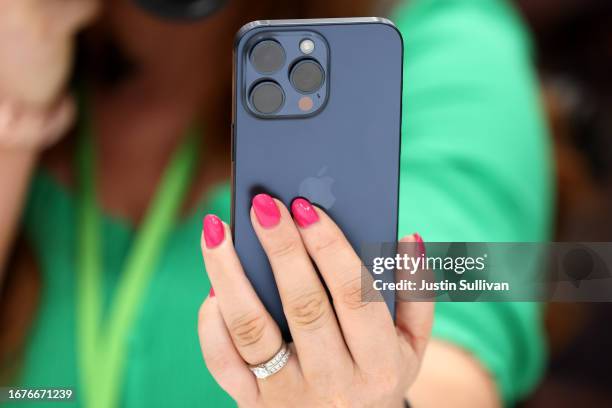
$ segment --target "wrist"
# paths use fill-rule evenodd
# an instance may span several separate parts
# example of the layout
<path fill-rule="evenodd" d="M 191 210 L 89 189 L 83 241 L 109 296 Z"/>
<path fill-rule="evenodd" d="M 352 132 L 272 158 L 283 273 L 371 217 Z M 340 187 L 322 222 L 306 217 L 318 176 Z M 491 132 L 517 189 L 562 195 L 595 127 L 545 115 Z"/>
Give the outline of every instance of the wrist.
<path fill-rule="evenodd" d="M 75 111 L 73 103 L 70 97 L 64 97 L 56 103 L 50 106 L 33 106 L 10 100 L 5 100 L 0 97 L 0 151 L 15 153 L 35 154 L 55 143 L 67 130 L 73 122 Z"/>

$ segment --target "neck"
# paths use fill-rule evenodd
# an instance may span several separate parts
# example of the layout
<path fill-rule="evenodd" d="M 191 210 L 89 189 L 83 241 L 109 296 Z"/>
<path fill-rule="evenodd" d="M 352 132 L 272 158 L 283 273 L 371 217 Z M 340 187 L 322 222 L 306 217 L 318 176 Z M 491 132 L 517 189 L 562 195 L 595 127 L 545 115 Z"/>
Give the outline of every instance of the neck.
<path fill-rule="evenodd" d="M 146 58 L 128 78 L 114 86 L 94 86 L 91 98 L 88 103 L 93 123 L 97 162 L 97 187 L 100 203 L 105 211 L 137 222 L 145 212 L 171 155 L 176 149 L 186 131 L 198 119 L 205 125 L 203 145 L 206 151 L 206 157 L 202 157 L 198 174 L 186 203 L 191 208 L 210 185 L 226 179 L 229 174 L 229 152 L 221 149 L 229 144 L 218 139 L 229 137 L 229 103 L 231 72 L 228 59 L 225 64 L 218 62 L 225 60 L 218 58 L 207 60 L 198 59 L 184 63 Z M 71 142 L 67 141 L 46 155 L 46 165 L 67 183 L 73 183 Z"/>
<path fill-rule="evenodd" d="M 185 133 L 195 119 L 202 116 L 198 95 L 191 90 L 174 85 L 169 81 L 154 75 L 140 74 L 113 90 L 96 90 L 93 103 L 94 133 L 98 162 L 99 183 L 98 187 L 103 206 L 117 215 L 137 221 L 142 217 L 172 154 L 182 140 Z"/>
<path fill-rule="evenodd" d="M 96 89 L 93 96 L 96 142 L 101 150 L 100 154 L 110 159 L 130 156 L 134 153 L 152 159 L 160 153 L 166 152 L 178 143 L 181 135 L 192 122 L 202 115 L 204 109 L 200 104 L 198 95 L 190 89 L 186 89 L 173 82 L 155 75 L 140 74 L 113 89 Z"/>

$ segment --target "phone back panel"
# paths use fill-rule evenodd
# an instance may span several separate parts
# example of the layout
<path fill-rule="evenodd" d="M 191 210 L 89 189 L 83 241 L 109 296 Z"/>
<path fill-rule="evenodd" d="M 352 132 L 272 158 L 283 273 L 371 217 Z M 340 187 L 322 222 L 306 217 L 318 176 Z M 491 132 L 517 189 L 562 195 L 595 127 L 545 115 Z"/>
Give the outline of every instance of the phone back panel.
<path fill-rule="evenodd" d="M 236 249 L 247 275 L 269 312 L 278 323 L 286 339 L 290 337 L 280 300 L 269 264 L 251 225 L 250 215 L 251 201 L 254 195 L 265 192 L 279 199 L 289 206 L 296 197 L 303 196 L 325 210 L 342 229 L 358 253 L 362 244 L 397 241 L 398 187 L 400 144 L 403 43 L 393 24 L 382 18 L 355 19 L 263 21 L 248 24 L 238 33 L 235 49 L 234 115 L 232 152 L 233 156 L 233 182 L 232 227 Z M 309 117 L 270 119 L 255 117 L 245 105 L 246 91 L 242 73 L 246 45 L 253 36 L 284 30 L 311 30 L 322 36 L 328 44 L 329 62 L 327 75 L 328 97 L 326 104 L 318 113 Z M 392 294 L 383 294 L 392 314 L 395 308 Z"/>

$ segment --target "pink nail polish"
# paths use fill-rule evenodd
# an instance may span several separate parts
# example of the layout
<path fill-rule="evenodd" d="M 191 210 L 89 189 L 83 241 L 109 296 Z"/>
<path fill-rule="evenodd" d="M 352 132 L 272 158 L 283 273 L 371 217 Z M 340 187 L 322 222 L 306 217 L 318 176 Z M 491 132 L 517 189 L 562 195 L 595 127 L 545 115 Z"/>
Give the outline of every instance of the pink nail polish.
<path fill-rule="evenodd" d="M 211 288 L 209 292 L 209 298 L 211 298 L 215 297 L 215 292 L 213 287 L 211 285 Z"/>
<path fill-rule="evenodd" d="M 256 217 L 260 225 L 265 228 L 270 228 L 275 226 L 279 223 L 280 219 L 280 212 L 276 205 L 276 204 L 272 197 L 266 194 L 258 194 L 253 198 L 252 202 Z"/>
<path fill-rule="evenodd" d="M 413 235 L 416 243 L 417 243 L 417 247 L 418 255 L 425 255 L 426 251 L 423 239 L 422 238 L 419 233 L 416 233 Z"/>
<path fill-rule="evenodd" d="M 203 223 L 204 236 L 207 248 L 211 249 L 216 247 L 222 243 L 224 239 L 225 231 L 223 223 L 216 215 L 209 214 L 205 216 Z"/>
<path fill-rule="evenodd" d="M 308 200 L 302 198 L 298 198 L 293 201 L 291 205 L 291 210 L 293 215 L 296 222 L 301 228 L 305 228 L 317 222 L 319 219 L 314 207 Z"/>

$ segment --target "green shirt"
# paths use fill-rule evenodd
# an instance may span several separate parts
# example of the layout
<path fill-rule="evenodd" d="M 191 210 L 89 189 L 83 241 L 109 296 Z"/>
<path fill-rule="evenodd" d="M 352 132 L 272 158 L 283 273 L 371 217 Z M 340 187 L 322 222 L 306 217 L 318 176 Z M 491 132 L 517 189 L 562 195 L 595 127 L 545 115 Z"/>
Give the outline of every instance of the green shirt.
<path fill-rule="evenodd" d="M 396 10 L 395 20 L 405 39 L 405 75 L 400 214 L 400 236 L 419 231 L 426 241 L 536 241 L 547 240 L 551 215 L 551 172 L 549 139 L 539 105 L 536 80 L 531 69 L 529 43 L 523 28 L 511 9 L 498 0 L 420 0 Z M 128 342 L 129 351 L 122 393 L 122 405 L 128 407 L 206 406 L 217 407 L 233 405 L 231 399 L 218 387 L 202 361 L 197 334 L 197 309 L 210 289 L 199 249 L 202 215 L 210 211 L 229 221 L 230 192 L 228 186 L 220 186 L 209 193 L 198 210 L 175 226 L 161 257 Z M 76 387 L 78 401 L 78 378 L 75 348 L 75 284 L 76 212 L 74 196 L 41 170 L 33 181 L 24 220 L 26 232 L 40 262 L 43 284 L 39 309 L 27 346 L 19 383 L 24 386 Z M 511 403 L 534 387 L 540 375 L 544 360 L 540 307 L 533 303 L 439 303 L 436 310 L 434 335 L 462 346 L 474 354 L 493 375 L 506 403 Z M 118 275 L 134 235 L 134 226 L 126 221 L 107 216 L 103 219 L 104 295 L 107 302 L 112 298 Z"/>

